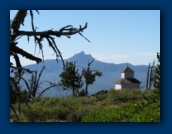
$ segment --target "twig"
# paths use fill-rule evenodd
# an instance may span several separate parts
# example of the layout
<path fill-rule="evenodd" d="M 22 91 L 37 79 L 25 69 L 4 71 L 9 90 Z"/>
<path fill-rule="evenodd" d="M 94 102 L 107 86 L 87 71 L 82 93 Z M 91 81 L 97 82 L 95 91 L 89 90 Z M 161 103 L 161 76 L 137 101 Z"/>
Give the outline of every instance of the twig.
<path fill-rule="evenodd" d="M 10 68 L 17 69 L 18 70 L 22 70 L 26 71 L 30 73 L 33 73 L 35 71 L 29 71 L 31 70 L 21 67 L 16 67 L 11 65 Z"/>

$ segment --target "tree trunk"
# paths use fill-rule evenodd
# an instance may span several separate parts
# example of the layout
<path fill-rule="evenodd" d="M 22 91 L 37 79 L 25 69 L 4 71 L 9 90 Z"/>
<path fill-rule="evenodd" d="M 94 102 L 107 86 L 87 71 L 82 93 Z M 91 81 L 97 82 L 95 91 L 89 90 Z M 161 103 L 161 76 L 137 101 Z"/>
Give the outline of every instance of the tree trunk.
<path fill-rule="evenodd" d="M 88 83 L 86 83 L 86 89 L 85 87 L 86 93 L 86 97 L 88 94 Z"/>
<path fill-rule="evenodd" d="M 150 71 L 150 64 L 149 62 L 147 75 L 146 84 L 146 90 L 150 89 L 149 88 L 148 85 L 149 87 L 148 82 L 149 84 L 149 79 L 150 75 L 149 77 Z"/>
<path fill-rule="evenodd" d="M 77 96 L 75 94 L 75 87 L 72 87 L 73 96 Z"/>

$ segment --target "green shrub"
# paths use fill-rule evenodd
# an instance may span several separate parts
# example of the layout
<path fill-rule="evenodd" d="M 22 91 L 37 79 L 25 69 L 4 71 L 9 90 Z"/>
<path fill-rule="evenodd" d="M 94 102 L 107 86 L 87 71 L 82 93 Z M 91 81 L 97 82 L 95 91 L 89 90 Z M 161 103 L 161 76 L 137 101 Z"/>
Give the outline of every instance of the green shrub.
<path fill-rule="evenodd" d="M 96 96 L 97 101 L 102 101 L 106 99 L 107 98 L 107 94 L 101 94 Z"/>
<path fill-rule="evenodd" d="M 21 108 L 20 121 L 40 122 L 53 121 L 58 121 L 81 122 L 79 121 L 88 122 L 156 122 L 160 121 L 160 94 L 158 90 L 146 91 L 142 92 L 136 89 L 132 90 L 125 89 L 121 90 L 116 90 L 112 89 L 104 94 L 100 94 L 93 96 L 74 97 L 72 96 L 64 98 L 52 98 L 46 97 L 33 99 L 29 104 L 31 108 L 29 109 L 25 104 L 21 104 Z M 14 108 L 18 110 L 18 105 L 14 103 Z M 14 114 L 11 110 L 10 116 L 13 118 Z"/>
<path fill-rule="evenodd" d="M 131 103 L 131 101 L 140 100 L 142 99 L 142 94 L 141 90 L 137 89 L 133 89 L 131 90 L 127 89 L 123 89 L 119 90 L 110 89 L 108 93 L 108 95 L 106 101 L 110 104 L 112 104 L 125 103 L 130 101 Z"/>
<path fill-rule="evenodd" d="M 82 113 L 84 112 L 75 112 L 77 111 L 70 113 L 67 117 L 67 121 L 70 122 L 80 122 L 84 114 Z"/>
<path fill-rule="evenodd" d="M 47 121 L 54 121 L 58 120 L 69 121 L 81 121 L 82 116 L 86 113 L 92 110 L 92 109 L 96 109 L 96 106 L 93 105 L 96 103 L 96 98 L 94 97 L 76 97 L 58 98 L 50 98 L 46 97 L 44 98 L 36 98 L 29 103 L 29 104 L 31 108 L 30 110 L 26 105 L 22 104 L 21 107 L 21 115 L 20 121 L 38 122 Z"/>
<path fill-rule="evenodd" d="M 85 89 L 83 89 L 79 92 L 79 96 L 86 96 L 86 92 Z"/>
<path fill-rule="evenodd" d="M 114 106 L 116 105 L 111 105 L 114 107 L 107 107 L 90 112 L 84 116 L 83 115 L 82 121 L 86 121 L 91 122 L 93 121 L 98 122 L 96 121 L 105 122 L 112 122 L 110 121 L 117 122 L 159 122 L 160 120 L 160 94 L 158 90 L 151 90 L 142 92 L 139 90 L 138 89 L 130 90 L 125 89 L 121 90 L 115 90 L 111 89 L 108 93 L 108 96 L 106 100 L 109 101 L 110 104 L 118 104 L 116 108 Z"/>
<path fill-rule="evenodd" d="M 154 103 L 150 105 L 143 105 L 143 103 L 139 101 L 139 102 L 123 104 L 123 106 L 119 108 L 107 108 L 100 110 L 100 109 L 93 112 L 89 113 L 82 118 L 82 122 L 159 122 L 160 120 L 160 107 L 159 103 Z"/>

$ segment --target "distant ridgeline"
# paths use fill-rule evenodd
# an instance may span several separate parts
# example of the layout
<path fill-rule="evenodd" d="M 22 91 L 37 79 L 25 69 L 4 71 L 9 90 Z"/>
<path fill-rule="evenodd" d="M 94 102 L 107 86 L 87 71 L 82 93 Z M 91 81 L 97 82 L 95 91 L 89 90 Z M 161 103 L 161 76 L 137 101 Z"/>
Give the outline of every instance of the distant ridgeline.
<path fill-rule="evenodd" d="M 102 71 L 103 74 L 102 77 L 96 79 L 94 85 L 90 85 L 88 90 L 89 94 L 90 95 L 102 90 L 109 90 L 110 88 L 114 88 L 114 81 L 118 80 L 121 76 L 121 70 L 122 70 L 127 66 L 132 68 L 135 72 L 134 76 L 138 79 L 137 80 L 141 82 L 140 87 L 144 87 L 141 89 L 144 90 L 146 85 L 146 78 L 148 66 L 144 65 L 139 65 L 135 66 L 131 64 L 127 64 L 125 63 L 119 64 L 107 63 L 96 60 L 95 60 L 92 65 L 91 68 L 97 70 Z M 44 70 L 41 80 L 47 80 L 54 83 L 58 83 L 60 79 L 59 76 L 59 75 L 63 70 L 63 66 L 61 61 L 60 59 L 57 64 L 57 61 L 54 59 L 50 60 L 45 60 L 44 63 L 34 64 L 26 66 L 24 67 L 32 70 L 36 70 L 40 71 L 43 65 L 45 65 L 46 69 L 47 70 Z M 83 51 L 77 54 L 76 54 L 70 58 L 63 61 L 75 61 L 76 63 L 76 67 L 81 71 L 83 67 L 86 67 L 88 62 L 92 60 L 94 58 L 89 54 L 85 54 Z M 50 89 L 43 94 L 46 96 L 60 96 L 69 95 L 72 93 L 69 91 L 60 91 L 56 89 Z M 29 74 L 26 74 L 23 76 L 27 79 L 31 78 Z M 43 87 L 47 85 L 42 85 Z M 41 92 L 41 88 L 40 86 L 40 90 Z"/>

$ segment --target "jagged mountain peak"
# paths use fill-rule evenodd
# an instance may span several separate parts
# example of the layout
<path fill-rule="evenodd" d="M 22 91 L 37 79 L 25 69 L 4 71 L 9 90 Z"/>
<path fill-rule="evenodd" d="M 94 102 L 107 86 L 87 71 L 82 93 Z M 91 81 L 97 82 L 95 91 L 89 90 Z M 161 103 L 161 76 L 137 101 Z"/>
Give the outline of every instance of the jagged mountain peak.
<path fill-rule="evenodd" d="M 67 60 L 72 61 L 83 63 L 86 63 L 92 60 L 93 58 L 91 54 L 85 54 L 84 50 L 83 52 L 82 50 L 81 52 L 76 54 Z"/>

